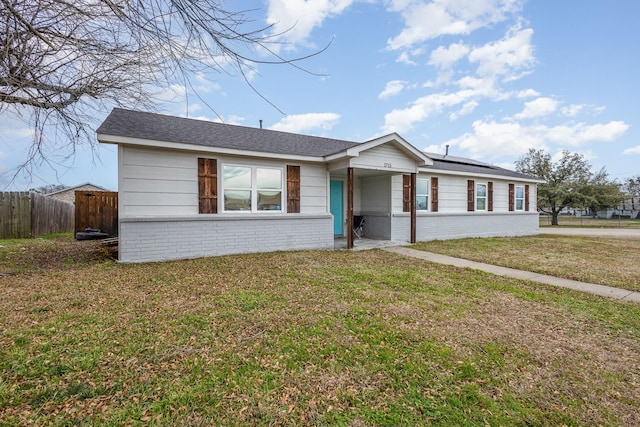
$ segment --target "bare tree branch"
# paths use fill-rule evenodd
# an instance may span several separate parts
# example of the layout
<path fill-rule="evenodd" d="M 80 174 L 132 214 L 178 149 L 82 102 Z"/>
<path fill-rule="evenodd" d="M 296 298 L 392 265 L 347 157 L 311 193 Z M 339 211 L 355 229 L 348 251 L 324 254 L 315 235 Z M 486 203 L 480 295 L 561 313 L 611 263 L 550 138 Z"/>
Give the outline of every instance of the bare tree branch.
<path fill-rule="evenodd" d="M 219 0 L 0 0 L 0 112 L 10 111 L 29 123 L 34 131 L 33 145 L 21 170 L 27 170 L 35 162 L 56 163 L 50 152 L 73 154 L 76 146 L 83 143 L 96 144 L 93 131 L 96 120 L 109 107 L 155 109 L 154 89 L 179 84 L 194 91 L 190 79 L 198 72 L 211 71 L 238 74 L 258 96 L 280 111 L 275 105 L 263 96 L 247 76 L 247 71 L 258 65 L 287 64 L 305 72 L 317 75 L 299 66 L 298 62 L 323 52 L 331 43 L 313 54 L 292 58 L 282 57 L 270 25 L 260 26 L 248 17 L 254 10 L 232 11 L 223 8 Z"/>

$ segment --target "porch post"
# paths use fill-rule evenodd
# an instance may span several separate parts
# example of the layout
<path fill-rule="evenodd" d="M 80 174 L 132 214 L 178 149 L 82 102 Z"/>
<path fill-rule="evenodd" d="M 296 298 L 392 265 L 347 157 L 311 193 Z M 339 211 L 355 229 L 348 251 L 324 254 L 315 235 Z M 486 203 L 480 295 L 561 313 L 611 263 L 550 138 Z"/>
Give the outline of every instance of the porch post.
<path fill-rule="evenodd" d="M 353 177 L 353 168 L 348 166 L 347 173 L 347 233 L 347 249 L 353 249 L 353 192 L 354 188 Z"/>
<path fill-rule="evenodd" d="M 411 173 L 411 185 L 410 194 L 411 192 L 410 209 L 411 212 L 410 217 L 410 243 L 416 243 L 416 197 L 417 173 Z"/>

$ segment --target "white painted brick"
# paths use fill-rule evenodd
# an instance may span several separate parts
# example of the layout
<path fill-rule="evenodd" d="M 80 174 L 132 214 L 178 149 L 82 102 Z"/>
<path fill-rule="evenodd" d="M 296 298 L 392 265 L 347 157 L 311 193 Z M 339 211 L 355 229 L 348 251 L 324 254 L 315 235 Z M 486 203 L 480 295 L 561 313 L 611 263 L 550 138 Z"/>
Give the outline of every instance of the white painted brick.
<path fill-rule="evenodd" d="M 121 235 L 127 237 L 120 240 L 119 257 L 121 262 L 138 262 L 167 260 L 240 253 L 306 249 L 333 249 L 333 224 L 331 215 L 290 215 L 276 217 L 244 216 L 238 219 L 212 216 L 205 219 L 199 217 L 133 218 L 121 219 Z"/>

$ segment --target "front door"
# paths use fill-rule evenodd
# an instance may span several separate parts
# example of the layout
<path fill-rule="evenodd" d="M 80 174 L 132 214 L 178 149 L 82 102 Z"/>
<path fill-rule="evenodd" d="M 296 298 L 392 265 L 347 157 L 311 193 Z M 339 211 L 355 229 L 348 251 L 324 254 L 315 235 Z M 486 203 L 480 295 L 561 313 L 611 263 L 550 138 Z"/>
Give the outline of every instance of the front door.
<path fill-rule="evenodd" d="M 333 216 L 334 220 L 334 235 L 343 235 L 343 182 L 331 180 L 330 183 L 330 211 Z"/>

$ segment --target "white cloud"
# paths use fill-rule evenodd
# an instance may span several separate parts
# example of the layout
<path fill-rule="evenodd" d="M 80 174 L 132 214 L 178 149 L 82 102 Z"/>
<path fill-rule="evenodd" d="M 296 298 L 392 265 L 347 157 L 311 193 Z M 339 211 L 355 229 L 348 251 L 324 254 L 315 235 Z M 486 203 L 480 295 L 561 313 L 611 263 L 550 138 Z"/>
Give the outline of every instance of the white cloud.
<path fill-rule="evenodd" d="M 489 76 L 504 75 L 508 77 L 516 78 L 522 76 L 521 69 L 529 67 L 533 65 L 535 61 L 531 40 L 533 33 L 533 29 L 521 29 L 517 25 L 509 31 L 505 37 L 499 40 L 474 49 L 469 54 L 469 61 L 473 63 L 478 63 L 477 74 L 481 76 Z"/>
<path fill-rule="evenodd" d="M 295 49 L 295 45 L 306 42 L 313 29 L 322 25 L 324 20 L 338 15 L 345 11 L 353 2 L 353 0 L 270 0 L 268 5 L 267 20 L 268 24 L 273 26 L 273 34 L 279 35 L 278 38 L 291 44 L 288 49 Z"/>
<path fill-rule="evenodd" d="M 621 121 L 613 121 L 605 124 L 601 123 L 590 125 L 584 123 L 580 123 L 569 125 L 563 125 L 547 128 L 547 136 L 551 141 L 568 146 L 578 146 L 588 142 L 610 142 L 615 140 L 624 134 L 627 130 L 629 126 L 625 123 Z"/>
<path fill-rule="evenodd" d="M 340 118 L 340 114 L 330 113 L 306 113 L 308 114 L 290 115 L 285 117 L 277 123 L 270 127 L 268 129 L 295 133 L 308 131 L 312 129 L 330 130 L 337 123 Z"/>
<path fill-rule="evenodd" d="M 414 123 L 419 122 L 435 114 L 441 113 L 446 109 L 461 106 L 457 111 L 449 114 L 449 119 L 454 120 L 473 111 L 479 104 L 478 98 L 501 99 L 505 96 L 495 88 L 495 82 L 492 77 L 476 78 L 468 76 L 457 81 L 460 90 L 450 93 L 445 92 L 432 94 L 416 99 L 409 107 L 402 109 L 395 109 L 385 115 L 385 123 L 382 128 L 383 133 L 397 132 L 401 133 L 409 131 L 413 127 Z"/>
<path fill-rule="evenodd" d="M 517 92 L 516 95 L 517 98 L 529 98 L 536 97 L 540 96 L 540 93 L 531 88 L 523 90 Z"/>
<path fill-rule="evenodd" d="M 449 68 L 456 62 L 466 56 L 470 52 L 470 48 L 463 44 L 454 43 L 448 47 L 440 46 L 431 52 L 429 64 L 433 65 L 439 68 Z"/>
<path fill-rule="evenodd" d="M 401 63 L 403 63 L 407 65 L 417 65 L 417 63 L 410 59 L 409 54 L 406 52 L 402 52 L 398 57 L 396 60 L 396 62 Z"/>
<path fill-rule="evenodd" d="M 444 108 L 454 106 L 466 102 L 476 94 L 473 90 L 463 90 L 453 93 L 438 93 L 419 98 L 409 107 L 404 109 L 395 109 L 385 115 L 385 123 L 383 127 L 383 133 L 397 132 L 402 133 L 411 129 L 414 123 L 421 121 L 433 114 L 441 112 Z"/>
<path fill-rule="evenodd" d="M 579 104 L 573 104 L 567 107 L 563 107 L 561 111 L 562 113 L 563 114 L 570 117 L 574 117 L 578 115 L 585 107 L 585 105 Z"/>
<path fill-rule="evenodd" d="M 469 153 L 473 157 L 484 157 L 488 155 L 495 155 L 499 153 L 502 156 L 520 156 L 527 152 L 530 147 L 535 147 L 540 148 L 545 146 L 544 141 L 536 132 L 532 132 L 530 128 L 526 128 L 517 123 L 497 123 L 494 121 L 487 122 L 479 120 L 473 123 L 473 133 L 467 133 L 459 137 L 447 141 L 448 144 L 457 146 Z"/>
<path fill-rule="evenodd" d="M 466 102 L 460 110 L 456 112 L 454 112 L 449 115 L 449 118 L 452 122 L 462 116 L 472 113 L 479 104 L 479 102 L 474 100 L 468 102 Z"/>
<path fill-rule="evenodd" d="M 414 45 L 443 35 L 457 35 L 468 34 L 481 27 L 502 21 L 511 14 L 521 9 L 522 0 L 444 0 L 424 1 L 392 0 L 389 4 L 389 10 L 401 13 L 405 22 L 405 28 L 395 37 L 388 40 L 387 45 L 390 50 L 404 49 Z"/>
<path fill-rule="evenodd" d="M 379 99 L 386 99 L 390 97 L 394 96 L 401 92 L 404 88 L 406 82 L 399 80 L 388 81 L 383 91 L 378 95 Z"/>
<path fill-rule="evenodd" d="M 637 146 L 628 148 L 623 151 L 622 154 L 627 155 L 633 155 L 637 154 L 640 155 L 640 145 Z"/>
<path fill-rule="evenodd" d="M 534 100 L 525 103 L 524 108 L 522 112 L 515 115 L 514 117 L 518 119 L 525 119 L 539 117 L 549 115 L 557 110 L 557 101 L 551 98 L 541 97 Z"/>
<path fill-rule="evenodd" d="M 445 142 L 451 145 L 456 145 L 469 153 L 473 157 L 480 157 L 490 154 L 504 156 L 520 156 L 526 153 L 529 148 L 543 148 L 548 151 L 549 144 L 557 144 L 560 148 L 575 147 L 588 142 L 610 142 L 617 139 L 625 133 L 628 127 L 624 122 L 614 121 L 608 123 L 589 125 L 582 123 L 568 125 L 550 126 L 538 125 L 524 126 L 516 122 L 499 122 L 478 120 L 473 123 L 473 132 L 468 133 Z"/>

